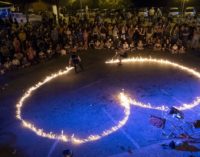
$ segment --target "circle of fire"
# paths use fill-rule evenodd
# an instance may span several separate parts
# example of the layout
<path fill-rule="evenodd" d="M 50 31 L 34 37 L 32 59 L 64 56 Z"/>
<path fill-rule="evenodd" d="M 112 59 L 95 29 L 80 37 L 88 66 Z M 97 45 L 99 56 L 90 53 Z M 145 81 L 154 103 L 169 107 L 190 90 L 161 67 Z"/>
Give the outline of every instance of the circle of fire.
<path fill-rule="evenodd" d="M 66 142 L 71 142 L 75 144 L 80 144 L 92 141 L 98 140 L 116 131 L 125 125 L 128 120 L 130 113 L 130 106 L 133 105 L 149 109 L 153 109 L 157 110 L 166 111 L 170 108 L 164 105 L 163 105 L 159 107 L 154 107 L 150 104 L 144 104 L 134 99 L 132 99 L 127 95 L 123 92 L 119 93 L 119 96 L 118 96 L 120 104 L 124 109 L 124 114 L 125 114 L 122 120 L 118 121 L 116 125 L 106 130 L 99 134 L 90 135 L 84 139 L 76 137 L 73 135 L 70 136 L 65 134 L 62 130 L 60 134 L 56 134 L 52 132 L 45 131 L 41 128 L 38 128 L 33 124 L 22 118 L 22 113 L 21 111 L 25 101 L 30 97 L 32 93 L 45 84 L 50 81 L 58 77 L 66 74 L 70 72 L 73 68 L 69 68 L 67 67 L 66 69 L 62 71 L 58 71 L 58 72 L 46 77 L 43 81 L 39 82 L 27 90 L 20 99 L 18 103 L 16 105 L 16 118 L 20 120 L 22 122 L 23 126 L 31 130 L 37 134 L 39 136 L 51 139 L 55 139 Z M 143 58 L 130 58 L 128 59 L 124 59 L 123 58 L 122 63 L 154 63 L 158 64 L 171 66 L 180 70 L 187 72 L 200 79 L 200 73 L 192 69 L 170 61 L 161 59 Z M 192 103 L 188 104 L 182 104 L 181 106 L 177 107 L 176 108 L 180 110 L 186 110 L 191 109 L 199 105 L 200 101 L 200 97 L 196 97 L 194 101 Z M 107 64 L 112 64 L 117 63 L 120 61 L 116 59 L 117 60 L 110 60 L 105 63 Z"/>

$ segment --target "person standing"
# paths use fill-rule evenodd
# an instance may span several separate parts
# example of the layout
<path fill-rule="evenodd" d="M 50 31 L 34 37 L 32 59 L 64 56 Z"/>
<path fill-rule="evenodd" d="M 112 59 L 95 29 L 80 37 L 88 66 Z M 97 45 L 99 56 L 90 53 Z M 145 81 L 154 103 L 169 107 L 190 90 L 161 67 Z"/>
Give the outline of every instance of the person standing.
<path fill-rule="evenodd" d="M 78 67 L 82 72 L 84 69 L 82 65 L 80 56 L 77 54 L 77 48 L 75 47 L 73 47 L 71 51 L 71 52 L 69 60 L 69 66 L 73 66 L 75 70 L 76 73 L 78 73 Z"/>
<path fill-rule="evenodd" d="M 83 35 L 84 45 L 84 49 L 87 50 L 88 48 L 88 37 L 89 35 L 86 29 L 83 31 Z"/>

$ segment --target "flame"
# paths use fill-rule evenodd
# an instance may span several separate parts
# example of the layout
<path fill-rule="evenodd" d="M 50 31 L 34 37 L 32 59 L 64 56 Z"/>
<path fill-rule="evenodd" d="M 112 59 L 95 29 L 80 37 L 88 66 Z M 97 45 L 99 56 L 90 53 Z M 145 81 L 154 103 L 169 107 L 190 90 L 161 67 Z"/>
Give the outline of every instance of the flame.
<path fill-rule="evenodd" d="M 120 62 L 125 63 L 154 63 L 162 65 L 171 66 L 180 70 L 188 73 L 191 74 L 196 77 L 200 80 L 200 73 L 195 70 L 179 64 L 177 63 L 172 62 L 167 60 L 160 59 L 146 58 L 139 58 L 135 57 L 137 58 L 130 58 L 124 59 Z M 143 108 L 152 109 L 158 110 L 165 111 L 169 110 L 169 106 L 168 108 L 166 105 L 164 105 L 157 107 L 152 106 L 150 103 L 146 104 L 139 102 L 135 99 L 131 99 L 130 102 L 133 105 L 138 106 Z M 186 110 L 191 109 L 199 105 L 200 101 L 200 97 L 196 97 L 193 102 L 192 102 L 188 104 L 183 104 L 180 106 L 175 106 L 177 109 L 182 110 Z M 106 64 L 114 64 L 119 62 L 119 60 L 118 59 L 112 60 L 114 59 L 107 61 L 106 60 Z"/>
<path fill-rule="evenodd" d="M 105 136 L 107 136 L 112 133 L 116 131 L 120 128 L 125 125 L 129 117 L 130 113 L 130 100 L 124 93 L 120 93 L 119 96 L 119 100 L 121 105 L 124 109 L 124 113 L 125 115 L 123 119 L 119 121 L 116 125 L 107 130 L 104 130 L 101 134 L 91 135 L 83 139 L 79 138 L 74 136 L 74 134 L 70 136 L 64 133 L 63 130 L 62 130 L 60 134 L 56 134 L 52 132 L 48 132 L 43 130 L 42 128 L 38 128 L 31 123 L 27 121 L 22 118 L 22 108 L 24 104 L 25 101 L 30 97 L 31 97 L 31 94 L 39 88 L 48 82 L 56 78 L 65 74 L 66 74 L 72 70 L 72 68 L 66 68 L 66 70 L 60 71 L 56 73 L 46 77 L 43 81 L 39 82 L 33 86 L 28 89 L 20 99 L 18 103 L 16 105 L 16 118 L 20 120 L 25 128 L 27 128 L 34 132 L 39 136 L 51 139 L 56 139 L 65 142 L 71 142 L 75 144 L 80 144 L 85 143 L 91 141 L 95 141 L 100 139 Z"/>
<path fill-rule="evenodd" d="M 152 106 L 150 103 L 146 104 L 143 103 L 131 98 L 123 92 L 120 93 L 118 97 L 120 104 L 124 109 L 124 115 L 123 119 L 117 122 L 117 124 L 99 134 L 91 135 L 85 138 L 79 138 L 74 136 L 74 133 L 70 136 L 66 134 L 65 134 L 62 130 L 60 134 L 56 134 L 52 132 L 45 131 L 41 128 L 38 128 L 31 123 L 27 121 L 22 118 L 22 109 L 25 101 L 30 97 L 32 93 L 45 84 L 50 81 L 56 78 L 65 74 L 69 73 L 73 68 L 69 68 L 67 67 L 66 69 L 62 71 L 58 71 L 58 72 L 46 77 L 43 81 L 39 82 L 27 90 L 16 105 L 16 118 L 20 120 L 24 127 L 28 128 L 34 132 L 39 136 L 51 139 L 56 139 L 65 142 L 71 142 L 74 144 L 80 144 L 101 139 L 103 137 L 107 136 L 116 131 L 125 125 L 128 120 L 130 113 L 130 106 L 133 105 L 149 109 L 153 109 L 157 110 L 166 111 L 170 108 L 165 105 L 160 106 L 156 107 Z M 136 62 L 134 63 L 153 63 L 170 66 L 174 67 L 181 70 L 189 73 L 200 79 L 200 73 L 192 69 L 167 60 L 160 59 L 144 58 L 130 58 L 128 59 L 124 59 L 123 58 L 122 63 Z M 176 108 L 180 110 L 186 110 L 191 109 L 199 105 L 200 101 L 200 97 L 196 97 L 192 103 L 188 104 L 182 104 L 181 106 L 177 107 Z M 111 60 L 106 62 L 108 64 L 118 63 L 120 61 L 118 60 Z"/>

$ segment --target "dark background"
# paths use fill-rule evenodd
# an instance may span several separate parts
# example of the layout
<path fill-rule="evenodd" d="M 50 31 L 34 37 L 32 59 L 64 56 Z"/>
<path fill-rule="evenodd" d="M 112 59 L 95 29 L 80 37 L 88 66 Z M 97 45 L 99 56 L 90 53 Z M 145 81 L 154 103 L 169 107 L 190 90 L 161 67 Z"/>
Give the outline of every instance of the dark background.
<path fill-rule="evenodd" d="M 154 6 L 157 7 L 174 6 L 181 6 L 181 4 L 183 0 L 132 0 L 132 1 L 136 7 Z M 200 0 L 189 0 L 189 1 L 185 3 L 188 5 L 199 7 L 200 5 Z"/>

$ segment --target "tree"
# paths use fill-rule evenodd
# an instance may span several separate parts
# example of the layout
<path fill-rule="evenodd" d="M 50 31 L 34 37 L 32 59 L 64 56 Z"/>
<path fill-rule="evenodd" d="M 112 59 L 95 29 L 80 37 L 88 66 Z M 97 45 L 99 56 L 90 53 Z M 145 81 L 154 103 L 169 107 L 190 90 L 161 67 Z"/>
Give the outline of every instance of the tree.
<path fill-rule="evenodd" d="M 60 5 L 60 1 L 62 0 L 43 0 L 44 2 L 49 3 L 52 5 L 56 5 L 57 11 L 57 20 L 59 23 L 60 11 L 59 12 Z"/>
<path fill-rule="evenodd" d="M 114 9 L 118 8 L 123 7 L 123 5 L 126 0 L 99 0 L 98 3 L 100 8 L 116 8 Z"/>

